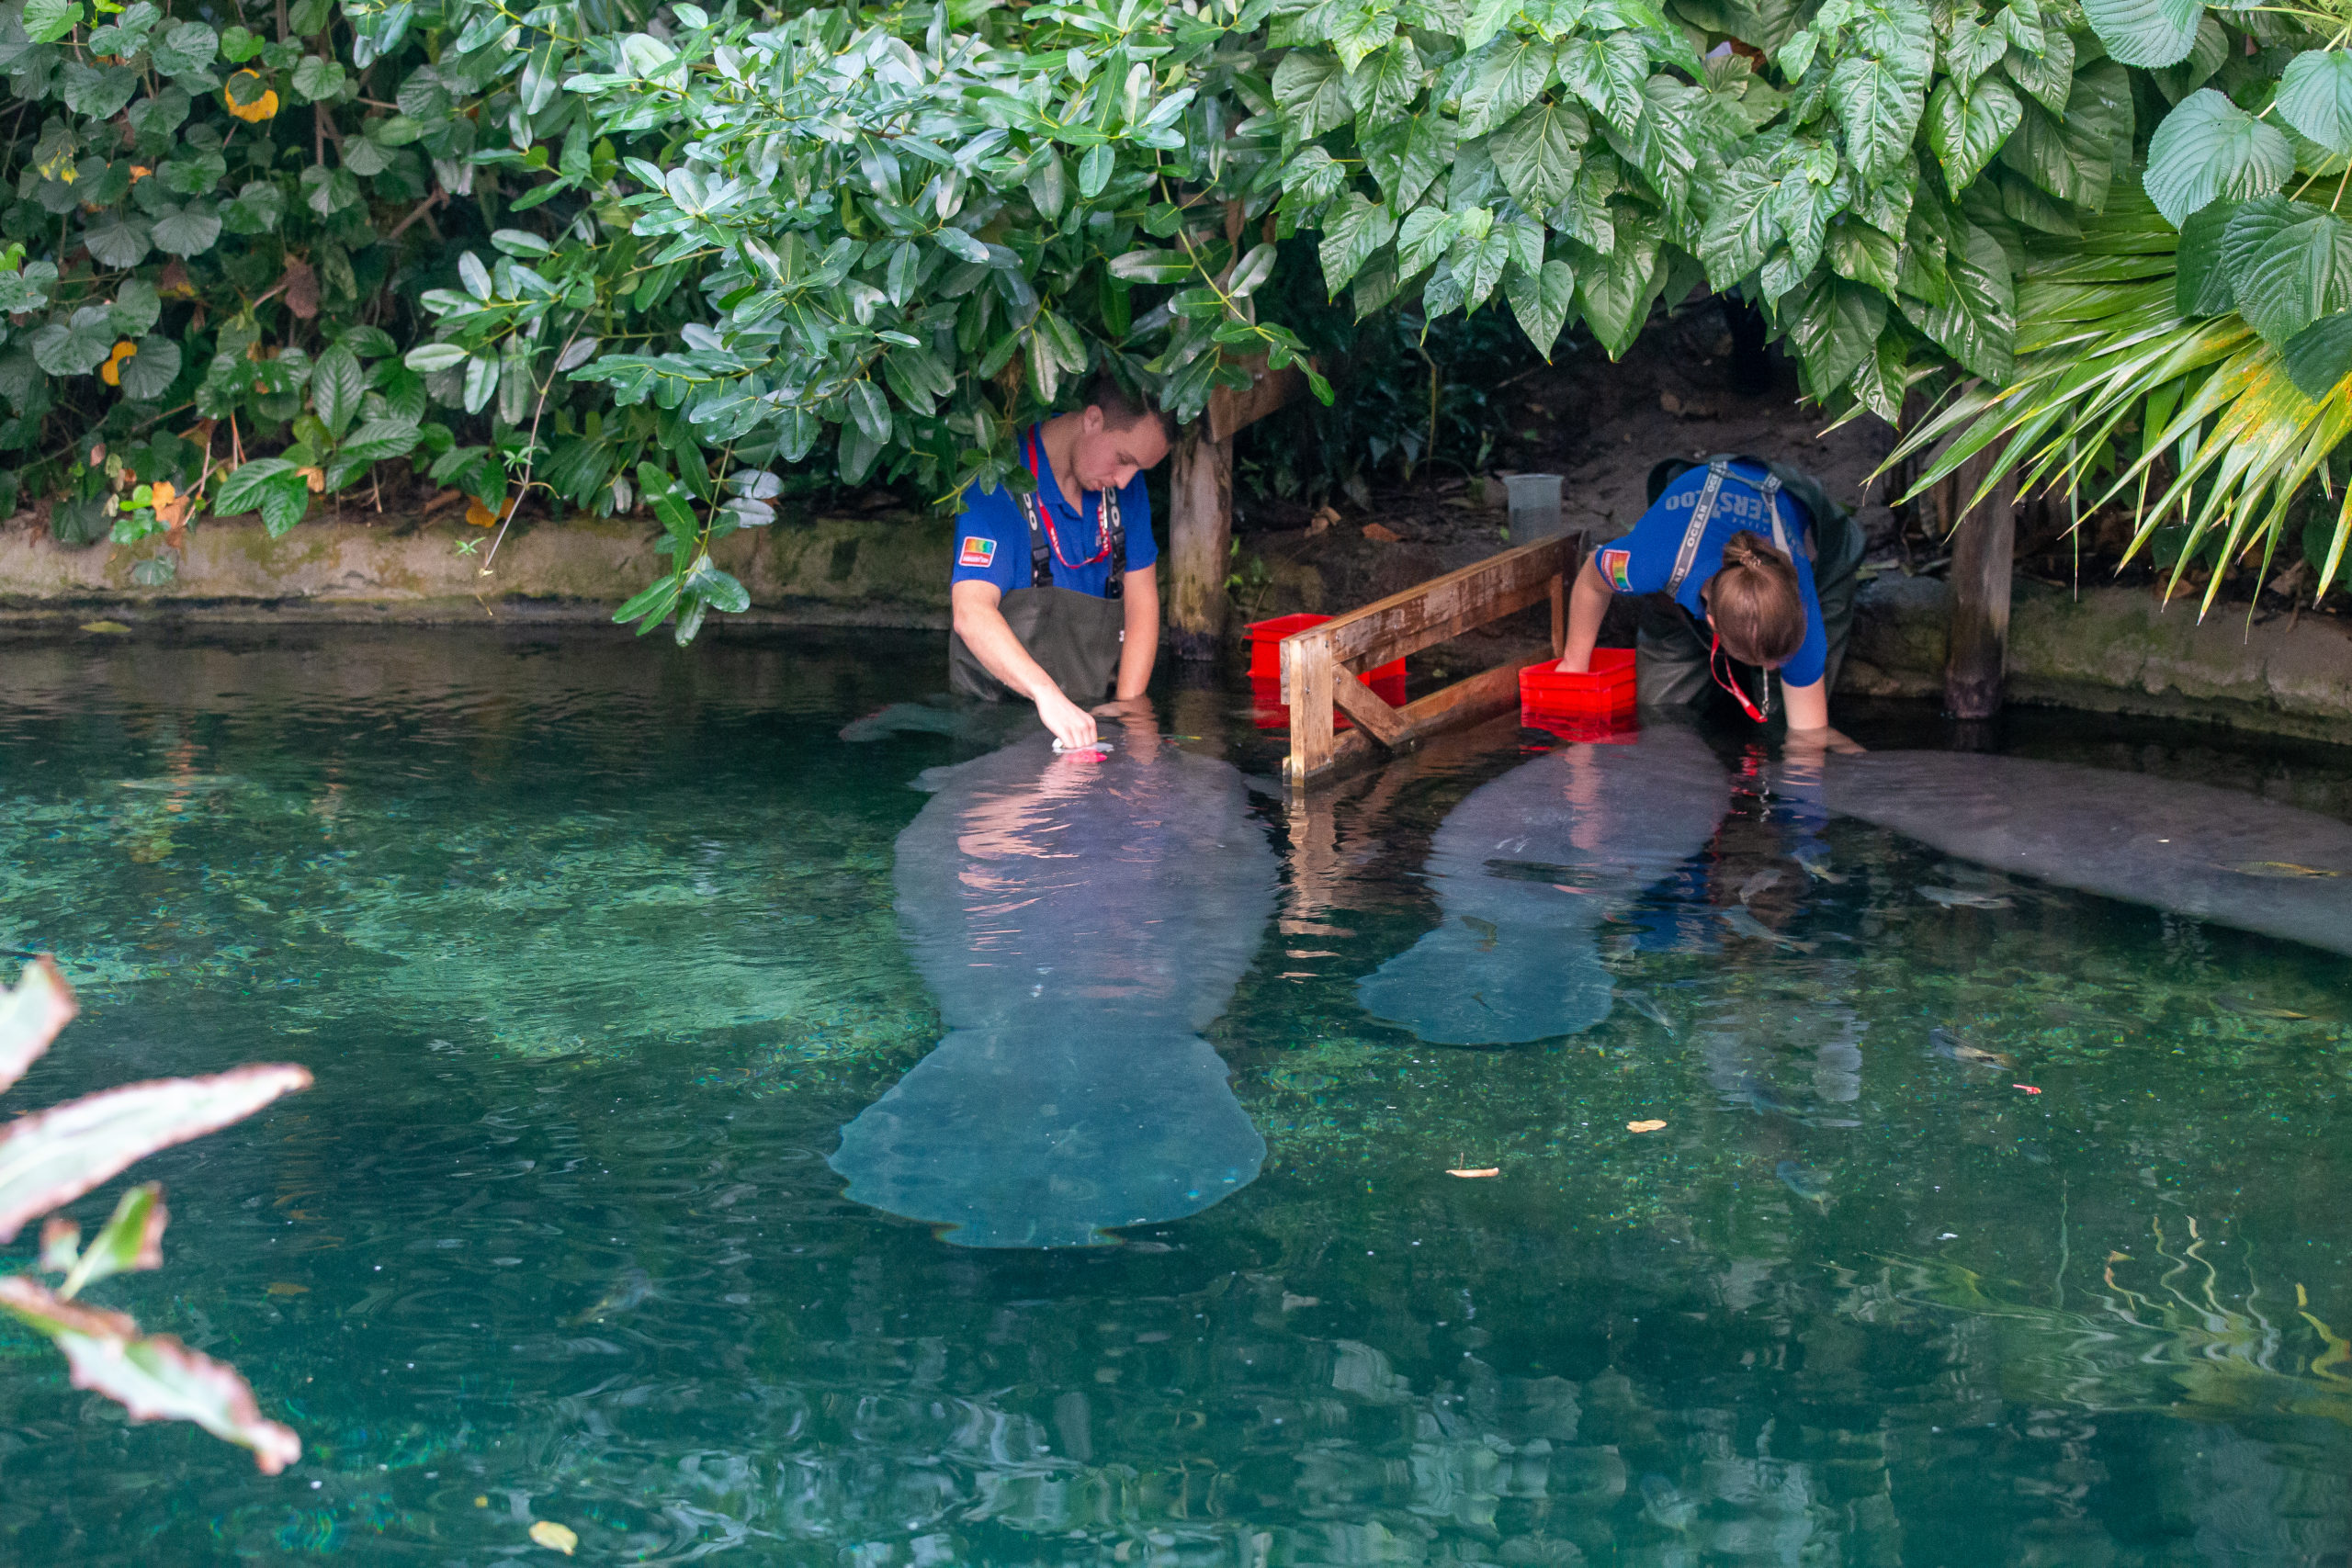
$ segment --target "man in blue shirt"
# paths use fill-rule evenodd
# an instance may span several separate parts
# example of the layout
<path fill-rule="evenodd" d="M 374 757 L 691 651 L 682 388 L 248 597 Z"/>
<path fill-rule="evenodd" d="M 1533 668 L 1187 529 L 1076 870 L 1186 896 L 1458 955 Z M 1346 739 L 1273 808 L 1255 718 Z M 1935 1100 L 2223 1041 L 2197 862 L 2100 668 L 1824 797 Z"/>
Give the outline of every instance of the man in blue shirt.
<path fill-rule="evenodd" d="M 1759 722 L 1770 709 L 1770 671 L 1780 673 L 1792 736 L 1809 734 L 1843 740 L 1829 727 L 1827 694 L 1843 654 L 1863 543 L 1860 529 L 1809 475 L 1725 454 L 1700 465 L 1662 465 L 1652 479 L 1653 503 L 1630 534 L 1593 551 L 1573 586 L 1562 671 L 1586 671 L 1610 598 L 1616 593 L 1645 595 L 1636 664 L 1641 701 L 1646 705 L 1692 703 L 1714 683 Z M 1759 667 L 1753 701 L 1736 666 Z"/>
<path fill-rule="evenodd" d="M 1047 420 L 1022 433 L 1020 450 L 1036 485 L 1027 495 L 1001 490 L 972 493 L 956 524 L 952 585 L 951 685 L 961 694 L 990 699 L 1025 698 L 1065 749 L 1096 740 L 1095 708 L 1109 689 L 1123 705 L 1142 698 L 1154 666 L 1159 632 L 1155 550 L 1144 473 L 1167 457 L 1176 431 L 1170 415 L 1128 392 L 1106 373 L 1097 378 L 1085 408 Z"/>

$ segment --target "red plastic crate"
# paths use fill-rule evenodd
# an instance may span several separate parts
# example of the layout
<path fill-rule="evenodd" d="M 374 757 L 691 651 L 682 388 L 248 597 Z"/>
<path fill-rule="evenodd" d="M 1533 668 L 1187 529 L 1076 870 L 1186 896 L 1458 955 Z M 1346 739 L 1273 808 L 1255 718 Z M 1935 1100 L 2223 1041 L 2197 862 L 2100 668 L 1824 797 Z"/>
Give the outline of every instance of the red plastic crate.
<path fill-rule="evenodd" d="M 1250 675 L 1254 680 L 1280 681 L 1279 644 L 1291 635 L 1329 622 L 1332 616 L 1301 613 L 1250 624 L 1248 630 L 1251 643 Z M 1394 704 L 1401 704 L 1406 664 L 1400 659 L 1368 671 L 1361 678 Z M 1398 695 L 1391 696 L 1378 682 L 1392 678 L 1396 683 Z"/>
<path fill-rule="evenodd" d="M 1634 651 L 1630 649 L 1599 648 L 1593 650 L 1589 673 L 1560 673 L 1549 659 L 1522 668 L 1519 675 L 1523 716 L 1538 716 L 1547 718 L 1607 718 L 1631 714 L 1636 705 Z"/>

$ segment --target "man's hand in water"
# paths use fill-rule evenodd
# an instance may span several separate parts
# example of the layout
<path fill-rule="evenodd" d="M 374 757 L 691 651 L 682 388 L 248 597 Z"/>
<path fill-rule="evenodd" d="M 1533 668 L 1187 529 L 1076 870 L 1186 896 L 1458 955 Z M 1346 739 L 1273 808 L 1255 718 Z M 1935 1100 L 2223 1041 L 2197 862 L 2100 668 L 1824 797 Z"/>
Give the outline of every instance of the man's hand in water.
<path fill-rule="evenodd" d="M 1035 699 L 1039 717 L 1065 750 L 1075 750 L 1092 745 L 1098 738 L 1094 716 L 1072 703 L 1058 689 L 1050 689 Z"/>

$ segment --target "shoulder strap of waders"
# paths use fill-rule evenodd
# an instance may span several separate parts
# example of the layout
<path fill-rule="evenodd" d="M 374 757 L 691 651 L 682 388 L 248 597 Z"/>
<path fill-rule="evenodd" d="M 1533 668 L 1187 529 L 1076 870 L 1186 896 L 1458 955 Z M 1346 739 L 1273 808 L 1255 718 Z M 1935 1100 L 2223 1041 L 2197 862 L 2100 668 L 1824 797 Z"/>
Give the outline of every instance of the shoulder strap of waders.
<path fill-rule="evenodd" d="M 1707 475 L 1677 553 L 1675 564 L 1664 592 L 1672 599 L 1689 575 L 1728 471 L 1728 464 L 1720 460 L 1709 465 Z"/>
<path fill-rule="evenodd" d="M 1124 598 L 1124 579 L 1126 569 L 1126 541 L 1115 488 L 1097 492 L 1100 525 L 1105 534 L 1109 548 L 1109 570 L 1104 596 L 1115 602 Z"/>

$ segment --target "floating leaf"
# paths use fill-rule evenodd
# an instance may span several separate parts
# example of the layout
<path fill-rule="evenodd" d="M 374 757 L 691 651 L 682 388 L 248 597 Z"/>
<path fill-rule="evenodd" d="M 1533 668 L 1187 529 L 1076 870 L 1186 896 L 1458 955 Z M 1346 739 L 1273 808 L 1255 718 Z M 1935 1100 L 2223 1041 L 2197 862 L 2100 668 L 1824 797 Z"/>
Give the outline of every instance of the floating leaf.
<path fill-rule="evenodd" d="M 1668 1124 L 1663 1120 L 1639 1120 L 1628 1122 L 1626 1125 L 1627 1131 L 1636 1134 L 1645 1134 L 1661 1130 Z"/>
<path fill-rule="evenodd" d="M 539 1546 L 569 1555 L 573 1554 L 578 1543 L 576 1532 L 562 1525 L 552 1521 L 540 1520 L 533 1523 L 528 1533 L 532 1541 Z"/>

